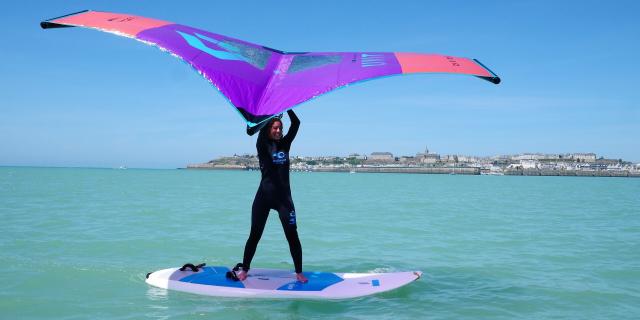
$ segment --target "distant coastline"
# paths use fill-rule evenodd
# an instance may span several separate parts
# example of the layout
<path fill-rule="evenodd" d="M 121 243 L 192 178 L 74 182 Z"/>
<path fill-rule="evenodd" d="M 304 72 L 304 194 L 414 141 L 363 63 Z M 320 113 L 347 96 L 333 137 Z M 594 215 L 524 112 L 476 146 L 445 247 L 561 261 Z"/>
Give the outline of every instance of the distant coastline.
<path fill-rule="evenodd" d="M 291 171 L 316 172 L 372 173 L 452 174 L 473 175 L 545 176 L 577 176 L 600 177 L 640 177 L 640 165 L 618 159 L 611 159 L 597 158 L 594 153 L 554 154 L 538 154 L 528 153 L 515 155 L 488 157 L 478 157 L 459 155 L 442 155 L 426 152 L 410 156 L 395 157 L 390 152 L 374 152 L 369 155 L 352 154 L 346 157 L 334 156 L 291 157 Z M 219 170 L 259 170 L 258 158 L 254 155 L 234 155 L 215 159 L 205 163 L 187 165 L 186 169 Z"/>

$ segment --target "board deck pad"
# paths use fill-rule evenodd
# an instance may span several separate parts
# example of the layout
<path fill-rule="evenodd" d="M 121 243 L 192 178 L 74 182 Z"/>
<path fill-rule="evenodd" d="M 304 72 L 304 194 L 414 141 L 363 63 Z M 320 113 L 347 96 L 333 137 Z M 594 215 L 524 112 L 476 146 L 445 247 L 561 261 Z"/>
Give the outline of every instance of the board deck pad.
<path fill-rule="evenodd" d="M 250 270 L 247 279 L 243 281 L 234 281 L 227 278 L 226 273 L 231 269 L 221 266 L 206 266 L 195 272 L 189 270 L 181 271 L 177 268 L 164 269 L 149 274 L 146 283 L 161 288 L 211 296 L 233 297 L 268 298 L 330 299 L 343 299 L 360 297 L 396 289 L 420 278 L 422 272 L 418 271 L 383 273 L 341 273 L 319 272 L 303 272 L 309 280 L 306 284 L 296 281 L 295 274 L 288 270 L 254 268 Z"/>

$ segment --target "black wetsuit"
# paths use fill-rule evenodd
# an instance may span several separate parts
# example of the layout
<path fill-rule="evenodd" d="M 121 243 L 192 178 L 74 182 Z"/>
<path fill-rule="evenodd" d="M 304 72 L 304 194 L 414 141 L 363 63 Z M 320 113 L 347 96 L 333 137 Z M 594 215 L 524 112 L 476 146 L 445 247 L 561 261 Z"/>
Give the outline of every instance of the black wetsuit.
<path fill-rule="evenodd" d="M 291 126 L 286 136 L 277 141 L 269 139 L 268 135 L 270 128 L 269 124 L 260 131 L 256 144 L 262 177 L 252 206 L 251 231 L 245 247 L 243 261 L 244 267 L 248 270 L 265 227 L 270 209 L 277 210 L 285 234 L 294 263 L 296 273 L 302 273 L 302 251 L 297 231 L 296 216 L 289 183 L 289 152 L 291 144 L 297 133 L 300 123 L 293 111 L 289 110 L 288 114 L 291 121 Z"/>

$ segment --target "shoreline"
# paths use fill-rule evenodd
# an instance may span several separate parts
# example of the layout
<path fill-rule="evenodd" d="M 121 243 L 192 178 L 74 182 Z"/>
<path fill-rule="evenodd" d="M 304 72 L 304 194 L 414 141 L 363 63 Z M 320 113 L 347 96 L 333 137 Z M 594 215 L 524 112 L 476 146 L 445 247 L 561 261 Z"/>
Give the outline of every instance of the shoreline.
<path fill-rule="evenodd" d="M 561 176 L 584 177 L 623 177 L 640 178 L 640 172 L 625 170 L 560 170 L 538 169 L 521 169 L 505 170 L 502 174 L 486 173 L 476 167 L 403 167 L 368 166 L 364 167 L 314 167 L 301 169 L 293 168 L 290 170 L 297 172 L 327 172 L 350 173 L 396 173 L 419 174 L 483 175 L 525 176 Z M 199 164 L 197 165 L 189 165 L 184 169 L 195 170 L 225 170 L 248 171 L 259 171 L 259 167 L 254 166 L 236 165 L 210 164 Z"/>

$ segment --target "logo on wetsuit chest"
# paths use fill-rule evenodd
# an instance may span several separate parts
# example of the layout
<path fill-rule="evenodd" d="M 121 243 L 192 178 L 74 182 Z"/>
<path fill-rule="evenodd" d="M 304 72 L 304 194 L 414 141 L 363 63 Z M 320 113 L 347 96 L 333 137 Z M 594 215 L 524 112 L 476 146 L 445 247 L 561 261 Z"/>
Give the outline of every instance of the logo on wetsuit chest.
<path fill-rule="evenodd" d="M 287 155 L 285 152 L 281 151 L 277 151 L 272 153 L 272 162 L 275 164 L 283 164 L 287 162 Z"/>

